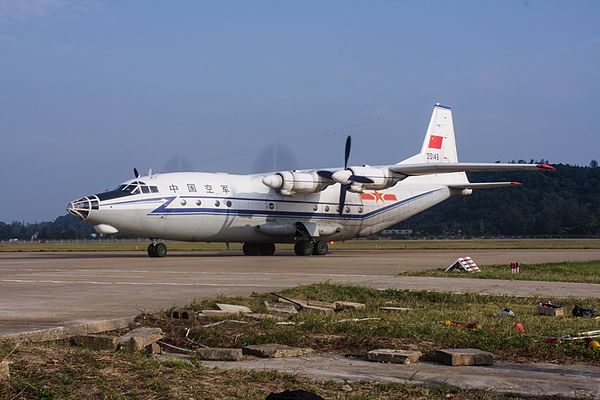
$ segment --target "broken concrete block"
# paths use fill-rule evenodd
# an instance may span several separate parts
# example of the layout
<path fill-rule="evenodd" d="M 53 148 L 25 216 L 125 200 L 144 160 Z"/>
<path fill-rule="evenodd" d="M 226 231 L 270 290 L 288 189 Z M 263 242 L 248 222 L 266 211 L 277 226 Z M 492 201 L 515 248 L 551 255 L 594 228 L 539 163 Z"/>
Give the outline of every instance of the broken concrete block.
<path fill-rule="evenodd" d="M 297 313 L 298 311 L 294 305 L 290 303 L 277 303 L 265 301 L 265 305 L 268 311 L 293 314 Z"/>
<path fill-rule="evenodd" d="M 334 304 L 336 310 L 348 310 L 346 309 L 357 310 L 363 309 L 367 306 L 365 304 L 361 303 L 345 301 L 336 301 L 332 304 Z"/>
<path fill-rule="evenodd" d="M 213 317 L 230 316 L 239 315 L 239 312 L 235 312 L 223 310 L 216 310 L 208 309 L 206 310 L 202 310 L 202 313 L 204 316 Z"/>
<path fill-rule="evenodd" d="M 488 352 L 477 349 L 467 348 L 465 349 L 444 349 L 436 351 L 434 359 L 447 365 L 458 366 L 483 365 L 493 365 L 493 354 Z"/>
<path fill-rule="evenodd" d="M 230 312 L 238 314 L 246 314 L 253 313 L 251 309 L 245 306 L 237 305 L 225 304 L 221 304 L 217 303 L 216 306 L 221 310 Z"/>
<path fill-rule="evenodd" d="M 202 348 L 195 351 L 199 359 L 210 361 L 239 361 L 243 358 L 243 353 L 241 349 L 229 348 Z"/>
<path fill-rule="evenodd" d="M 0 362 L 0 381 L 7 380 L 9 380 L 10 376 L 10 362 L 8 361 L 4 361 Z"/>
<path fill-rule="evenodd" d="M 384 349 L 378 349 L 367 352 L 368 360 L 372 361 L 381 362 L 403 364 L 417 363 L 420 358 L 422 354 L 420 351 L 408 350 Z"/>
<path fill-rule="evenodd" d="M 122 348 L 129 351 L 136 352 L 141 351 L 151 344 L 156 342 L 164 337 L 163 332 L 160 328 L 142 327 L 133 330 L 118 338 L 118 345 Z"/>
<path fill-rule="evenodd" d="M 251 355 L 263 358 L 274 358 L 291 357 L 295 357 L 311 353 L 314 351 L 309 348 L 297 348 L 279 344 L 272 343 L 270 344 L 254 345 L 243 347 L 243 354 Z"/>
<path fill-rule="evenodd" d="M 307 306 L 309 304 L 304 300 L 297 299 L 291 298 L 287 299 L 280 297 L 278 297 L 278 302 L 288 304 L 293 304 L 297 309 L 302 308 Z"/>
<path fill-rule="evenodd" d="M 387 311 L 400 311 L 398 312 L 410 311 L 411 309 L 412 308 L 402 307 L 384 306 L 379 308 L 382 310 Z"/>
<path fill-rule="evenodd" d="M 249 314 L 245 314 L 245 316 L 255 320 L 266 320 L 283 321 L 284 319 L 283 317 L 269 314 L 253 313 Z"/>
<path fill-rule="evenodd" d="M 182 320 L 195 320 L 196 315 L 194 311 L 190 309 L 177 309 L 172 311 L 171 311 L 169 316 L 173 319 Z"/>
<path fill-rule="evenodd" d="M 325 309 L 335 310 L 336 308 L 335 304 L 330 302 L 314 301 L 307 301 L 307 306 L 305 307 L 315 307 Z"/>
<path fill-rule="evenodd" d="M 145 347 L 144 352 L 145 354 L 150 355 L 154 355 L 161 354 L 161 349 L 158 343 L 152 343 Z"/>
<path fill-rule="evenodd" d="M 85 335 L 81 336 L 78 336 L 71 339 L 71 344 L 78 346 L 83 346 L 91 350 L 98 351 L 115 351 L 118 347 L 119 343 L 119 339 L 118 337 L 103 335 Z"/>

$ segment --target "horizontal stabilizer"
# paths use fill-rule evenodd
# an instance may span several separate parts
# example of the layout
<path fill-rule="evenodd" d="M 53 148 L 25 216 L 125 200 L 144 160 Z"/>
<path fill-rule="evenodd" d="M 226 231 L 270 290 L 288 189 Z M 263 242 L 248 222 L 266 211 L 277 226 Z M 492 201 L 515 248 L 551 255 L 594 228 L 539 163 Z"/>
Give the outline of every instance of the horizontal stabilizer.
<path fill-rule="evenodd" d="M 495 163 L 421 163 L 417 164 L 397 164 L 388 167 L 393 172 L 408 176 L 426 175 L 442 173 L 467 172 L 505 171 L 520 171 L 543 170 L 555 170 L 555 168 L 546 164 L 527 164 Z"/>
<path fill-rule="evenodd" d="M 487 182 L 483 183 L 472 183 L 456 184 L 452 184 L 448 185 L 449 188 L 456 189 L 487 189 L 507 187 L 521 186 L 523 184 L 519 182 Z"/>

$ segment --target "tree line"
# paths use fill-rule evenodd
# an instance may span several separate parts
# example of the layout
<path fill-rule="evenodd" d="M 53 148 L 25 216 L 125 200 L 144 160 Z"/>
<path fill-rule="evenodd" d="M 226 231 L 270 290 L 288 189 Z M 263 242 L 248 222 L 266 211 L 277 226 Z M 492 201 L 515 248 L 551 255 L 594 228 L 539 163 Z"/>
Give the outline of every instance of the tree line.
<path fill-rule="evenodd" d="M 464 236 L 469 237 L 492 236 L 545 236 L 590 237 L 600 236 L 600 169 L 594 159 L 587 167 L 556 163 L 557 172 L 501 172 L 469 173 L 471 182 L 500 181 L 518 181 L 523 183 L 522 187 L 482 190 L 474 190 L 471 196 L 456 196 L 397 225 L 396 228 L 411 229 L 416 235 L 446 237 Z M 68 214 L 49 222 L 33 223 L 14 222 L 10 223 L 0 222 L 0 239 L 5 241 L 10 239 L 29 240 L 82 239 L 94 237 L 93 227 Z M 524 159 L 513 162 L 524 163 Z"/>

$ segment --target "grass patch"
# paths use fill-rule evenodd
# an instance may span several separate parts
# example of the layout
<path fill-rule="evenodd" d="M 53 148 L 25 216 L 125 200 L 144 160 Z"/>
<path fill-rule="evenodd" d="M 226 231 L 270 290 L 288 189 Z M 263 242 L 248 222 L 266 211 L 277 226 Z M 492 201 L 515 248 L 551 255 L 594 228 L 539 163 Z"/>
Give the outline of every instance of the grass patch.
<path fill-rule="evenodd" d="M 303 311 L 287 318 L 295 325 L 279 325 L 273 320 L 255 321 L 245 317 L 235 317 L 248 323 L 243 324 L 227 323 L 208 328 L 201 326 L 224 318 L 202 318 L 194 322 L 173 321 L 162 314 L 144 317 L 143 324 L 162 327 L 173 345 L 194 349 L 196 345 L 189 340 L 213 347 L 240 347 L 245 345 L 275 342 L 295 346 L 311 347 L 322 352 L 363 355 L 370 350 L 383 347 L 416 349 L 426 352 L 445 347 L 476 347 L 493 353 L 502 359 L 517 361 L 542 361 L 583 362 L 600 365 L 600 352 L 589 349 L 581 342 L 563 342 L 559 344 L 546 344 L 546 336 L 574 335 L 580 332 L 600 329 L 600 320 L 569 317 L 554 318 L 537 315 L 537 303 L 542 299 L 517 297 L 388 290 L 383 291 L 346 285 L 315 284 L 282 291 L 283 295 L 302 299 L 325 301 L 344 300 L 366 303 L 366 310 L 344 311 L 333 314 Z M 256 312 L 266 312 L 264 301 L 276 299 L 268 294 L 256 294 L 248 297 L 222 297 L 200 301 L 190 306 L 196 310 L 211 308 L 218 302 L 247 305 Z M 545 299 L 564 306 L 569 311 L 577 304 L 600 310 L 600 299 L 579 300 L 571 299 Z M 444 320 L 481 324 L 482 329 L 472 330 L 459 326 L 445 327 Z M 510 307 L 517 316 L 497 318 L 492 315 L 503 307 Z M 379 310 L 381 306 L 396 306 L 412 308 L 406 312 L 391 312 Z M 339 320 L 366 317 L 381 319 L 358 322 L 339 322 Z M 513 330 L 516 321 L 524 324 L 526 336 Z M 185 337 L 188 328 L 190 333 Z"/>
<path fill-rule="evenodd" d="M 444 385 L 434 388 L 403 384 L 368 382 L 354 382 L 347 384 L 331 381 L 318 382 L 288 374 L 268 371 L 234 370 L 217 370 L 187 363 L 162 363 L 144 355 L 129 355 L 121 352 L 113 353 L 100 353 L 56 343 L 37 344 L 25 343 L 9 358 L 12 362 L 10 380 L 0 382 L 0 399 L 91 399 L 114 400 L 147 399 L 234 399 L 263 400 L 271 392 L 300 388 L 314 392 L 327 399 L 336 400 L 356 400 L 437 398 L 475 400 L 509 399 L 515 397 L 507 395 L 496 396 L 482 391 L 460 390 Z M 4 355 L 5 348 L 11 347 L 0 344 L 0 360 Z M 352 391 L 343 391 L 342 385 L 351 385 Z"/>
<path fill-rule="evenodd" d="M 475 239 L 471 240 L 351 240 L 343 242 L 337 242 L 330 246 L 332 250 L 425 250 L 429 249 L 450 250 L 463 249 L 467 250 L 488 249 L 600 249 L 600 240 L 594 239 L 508 239 L 504 240 L 490 239 Z M 90 240 L 85 241 L 66 243 L 38 243 L 34 242 L 0 243 L 0 252 L 28 252 L 83 251 L 145 251 L 148 244 L 147 241 L 128 240 L 126 241 Z M 208 243 L 166 242 L 170 251 L 225 251 L 227 248 L 225 243 Z M 289 244 L 277 244 L 278 250 L 292 250 L 293 246 Z M 230 243 L 230 250 L 241 251 L 241 243 Z"/>
<path fill-rule="evenodd" d="M 481 272 L 477 273 L 464 273 L 454 272 L 448 273 L 441 269 L 423 271 L 407 272 L 400 274 L 408 276 L 445 277 L 460 278 L 483 279 L 523 280 L 544 281 L 577 282 L 584 283 L 600 283 L 600 260 L 592 260 L 594 261 L 545 263 L 537 264 L 521 264 L 519 274 L 512 274 L 510 265 L 493 265 L 481 267 Z"/>

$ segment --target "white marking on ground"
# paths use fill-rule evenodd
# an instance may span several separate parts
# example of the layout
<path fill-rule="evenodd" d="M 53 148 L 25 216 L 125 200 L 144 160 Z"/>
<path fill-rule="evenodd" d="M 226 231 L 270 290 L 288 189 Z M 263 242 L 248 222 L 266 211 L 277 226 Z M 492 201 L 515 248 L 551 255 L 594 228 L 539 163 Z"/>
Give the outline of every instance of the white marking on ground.
<path fill-rule="evenodd" d="M 108 281 L 104 282 L 98 281 L 77 281 L 55 280 L 32 280 L 10 279 L 2 279 L 0 282 L 13 283 L 23 283 L 56 284 L 70 284 L 79 285 L 83 284 L 98 285 L 133 285 L 176 286 L 198 286 L 221 287 L 254 287 L 269 288 L 275 285 L 247 284 L 232 284 L 210 283 L 186 283 L 164 282 L 124 282 L 120 281 L 118 282 Z M 292 287 L 295 285 L 281 285 L 279 284 L 275 286 Z"/>

